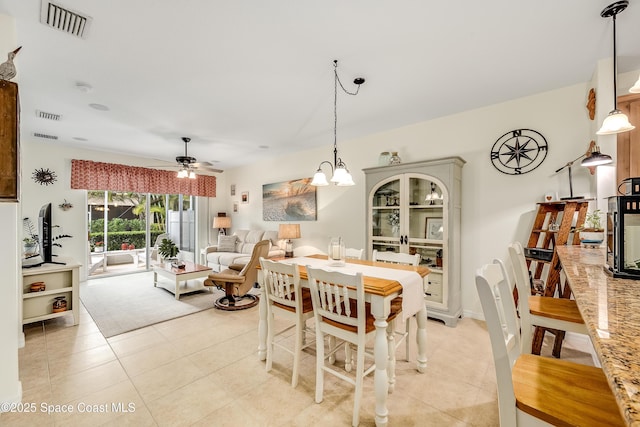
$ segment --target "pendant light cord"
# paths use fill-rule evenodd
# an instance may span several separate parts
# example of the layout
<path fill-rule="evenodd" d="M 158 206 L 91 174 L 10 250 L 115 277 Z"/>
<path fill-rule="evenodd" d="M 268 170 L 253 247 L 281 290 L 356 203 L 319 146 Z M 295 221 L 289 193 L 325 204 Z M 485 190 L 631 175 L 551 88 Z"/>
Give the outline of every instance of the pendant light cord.
<path fill-rule="evenodd" d="M 340 164 L 344 165 L 341 159 L 338 158 L 337 145 L 337 88 L 339 84 L 343 92 L 349 95 L 356 96 L 358 93 L 361 85 L 364 80 L 363 78 L 361 83 L 357 83 L 358 79 L 354 82 L 357 86 L 355 92 L 349 92 L 344 86 L 340 80 L 337 71 L 337 65 L 338 61 L 334 59 L 334 166 L 336 167 Z"/>
<path fill-rule="evenodd" d="M 617 13 L 613 15 L 613 71 L 614 75 L 613 84 L 614 110 L 617 110 L 617 61 L 616 38 L 616 19 Z"/>

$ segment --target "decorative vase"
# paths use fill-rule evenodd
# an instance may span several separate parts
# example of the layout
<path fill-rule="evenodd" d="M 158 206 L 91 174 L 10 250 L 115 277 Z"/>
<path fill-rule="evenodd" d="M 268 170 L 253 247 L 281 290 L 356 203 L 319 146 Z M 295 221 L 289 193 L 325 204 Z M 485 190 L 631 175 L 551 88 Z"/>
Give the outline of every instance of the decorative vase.
<path fill-rule="evenodd" d="M 135 245 L 133 244 L 129 244 L 128 247 L 129 250 L 133 250 L 135 249 Z"/>
<path fill-rule="evenodd" d="M 389 165 L 389 162 L 391 157 L 390 153 L 385 151 L 380 153 L 378 163 L 379 166 L 385 166 Z"/>
<path fill-rule="evenodd" d="M 344 266 L 346 261 L 346 251 L 344 242 L 341 237 L 334 237 L 336 238 L 331 238 L 328 249 L 328 254 L 330 265 L 335 266 Z"/>
<path fill-rule="evenodd" d="M 391 156 L 389 160 L 389 165 L 396 165 L 401 164 L 401 158 L 398 156 L 398 152 L 391 152 Z"/>
<path fill-rule="evenodd" d="M 122 243 L 121 246 L 121 250 L 127 250 L 129 245 L 127 244 L 129 243 Z"/>
<path fill-rule="evenodd" d="M 53 313 L 55 313 L 62 312 L 67 310 L 67 304 L 66 297 L 64 296 L 54 297 L 53 308 Z"/>

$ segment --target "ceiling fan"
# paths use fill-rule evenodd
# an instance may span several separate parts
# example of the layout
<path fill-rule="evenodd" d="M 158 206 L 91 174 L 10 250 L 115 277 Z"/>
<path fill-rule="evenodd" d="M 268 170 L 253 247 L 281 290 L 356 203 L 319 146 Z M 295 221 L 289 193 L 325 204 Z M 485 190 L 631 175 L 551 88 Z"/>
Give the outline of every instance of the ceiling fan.
<path fill-rule="evenodd" d="M 178 178 L 196 178 L 196 171 L 218 173 L 222 173 L 224 170 L 213 168 L 213 163 L 207 162 L 197 162 L 196 158 L 188 155 L 188 144 L 192 139 L 188 137 L 181 137 L 182 140 L 185 146 L 184 155 L 176 156 L 175 161 L 178 163 L 175 167 L 179 168 L 178 174 Z"/>

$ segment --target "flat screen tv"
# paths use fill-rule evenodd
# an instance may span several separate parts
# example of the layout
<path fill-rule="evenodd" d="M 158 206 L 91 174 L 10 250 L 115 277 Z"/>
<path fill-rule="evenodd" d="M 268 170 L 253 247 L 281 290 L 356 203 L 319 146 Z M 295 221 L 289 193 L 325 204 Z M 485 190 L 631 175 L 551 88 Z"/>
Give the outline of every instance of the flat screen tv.
<path fill-rule="evenodd" d="M 22 268 L 36 267 L 46 263 L 55 264 L 64 264 L 66 263 L 53 261 L 53 255 L 52 251 L 53 241 L 53 228 L 51 214 L 51 203 L 43 205 L 39 212 L 38 223 L 39 256 L 32 257 L 25 260 L 23 260 Z"/>

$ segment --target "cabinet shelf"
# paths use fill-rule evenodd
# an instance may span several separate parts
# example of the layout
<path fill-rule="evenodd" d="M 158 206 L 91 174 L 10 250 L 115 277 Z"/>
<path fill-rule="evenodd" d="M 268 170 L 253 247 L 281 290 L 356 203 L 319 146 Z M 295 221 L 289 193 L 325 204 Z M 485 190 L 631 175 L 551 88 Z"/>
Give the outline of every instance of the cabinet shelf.
<path fill-rule="evenodd" d="M 79 270 L 80 264 L 70 259 L 59 259 L 66 264 L 45 264 L 41 266 L 27 269 L 23 269 L 21 292 L 22 301 L 21 314 L 23 324 L 46 320 L 68 315 L 73 315 L 74 325 L 79 323 Z M 67 310 L 60 312 L 53 313 L 53 300 L 58 296 L 65 297 L 67 304 Z M 45 283 L 46 291 L 29 292 L 30 284 L 41 281 Z"/>
<path fill-rule="evenodd" d="M 32 292 L 26 293 L 23 295 L 23 299 L 35 298 L 64 293 L 66 292 L 70 292 L 74 291 L 72 286 L 68 286 L 68 287 L 61 288 L 36 292 Z"/>

